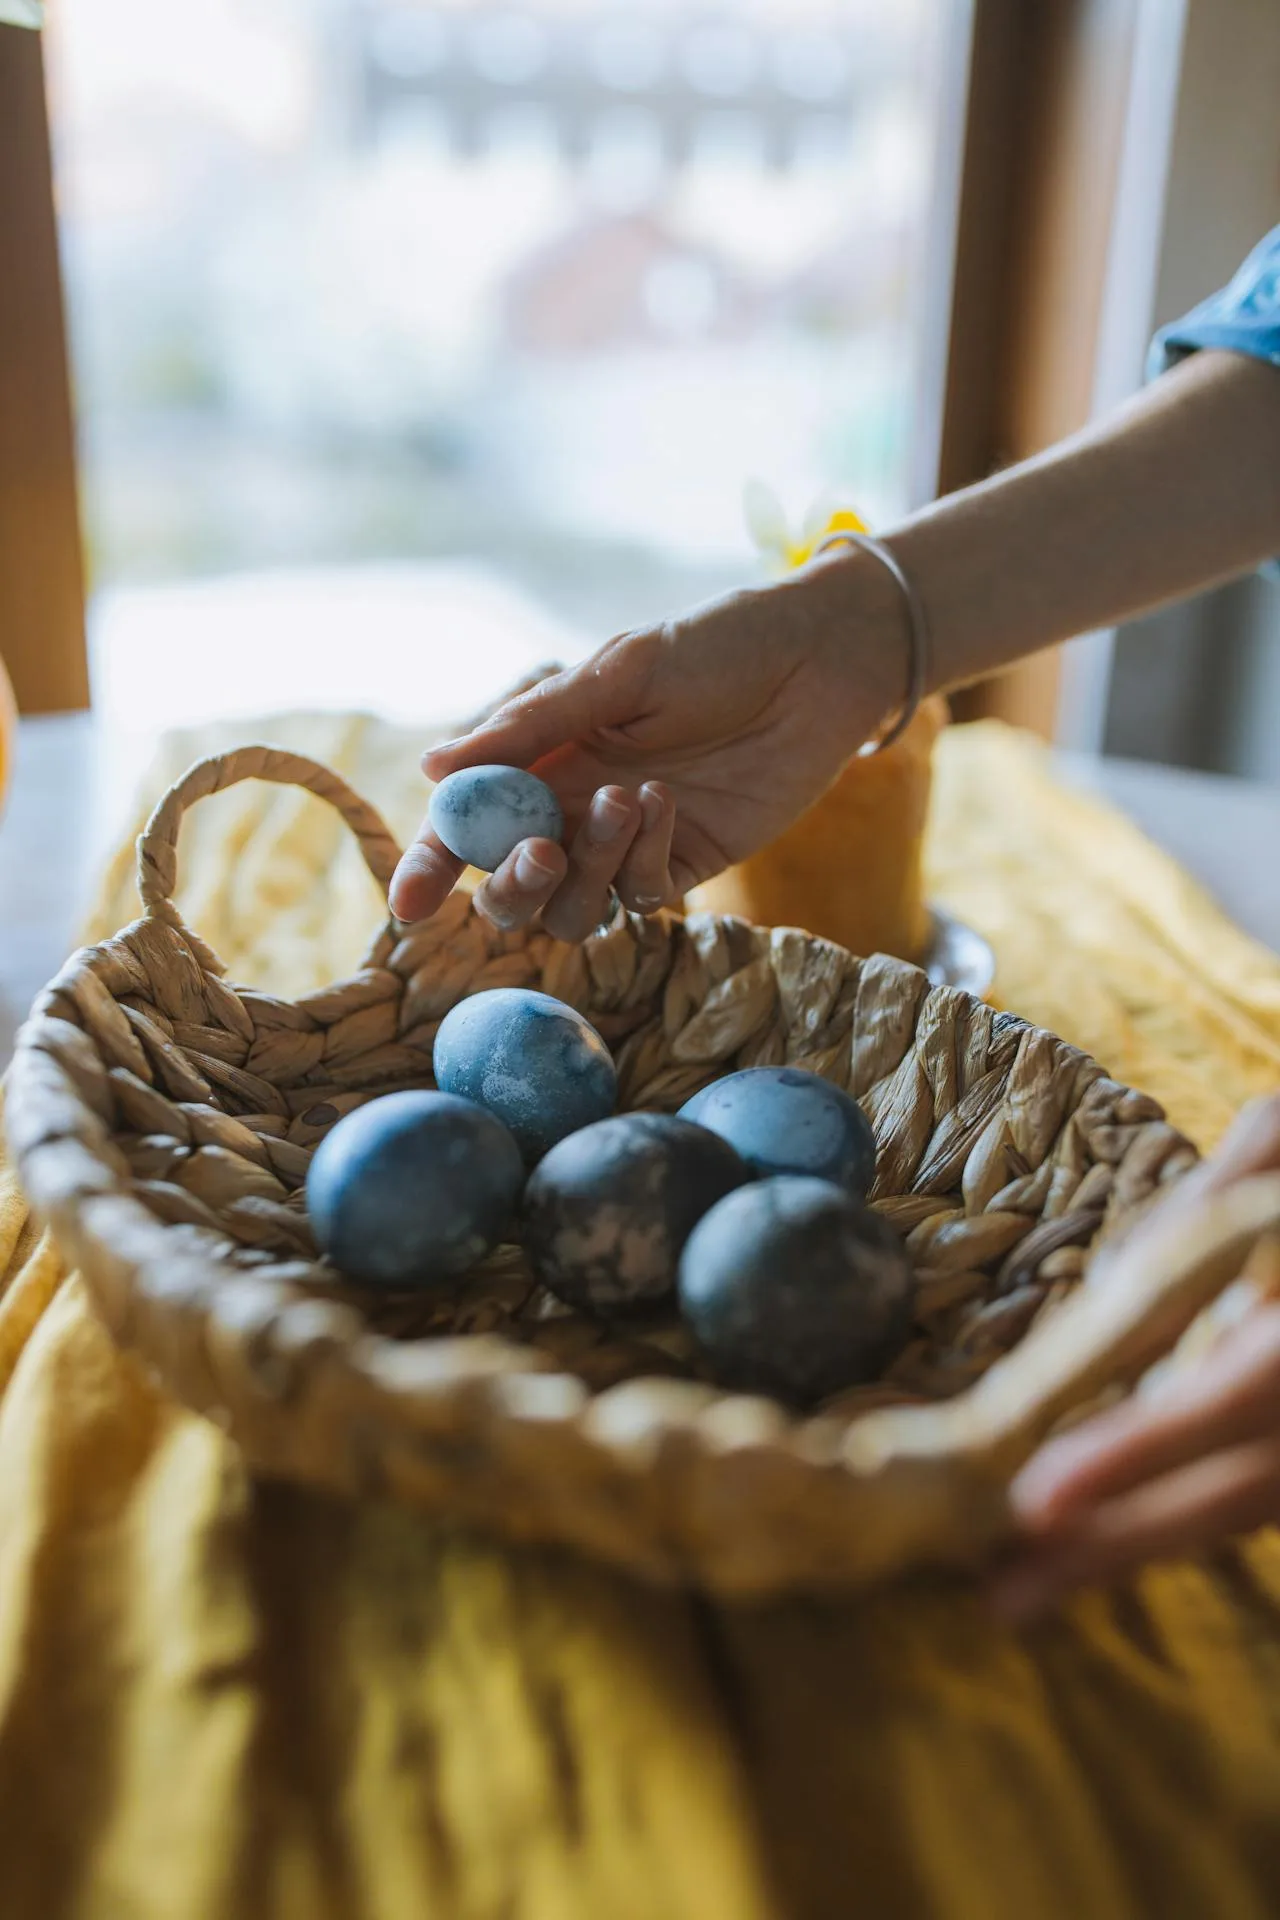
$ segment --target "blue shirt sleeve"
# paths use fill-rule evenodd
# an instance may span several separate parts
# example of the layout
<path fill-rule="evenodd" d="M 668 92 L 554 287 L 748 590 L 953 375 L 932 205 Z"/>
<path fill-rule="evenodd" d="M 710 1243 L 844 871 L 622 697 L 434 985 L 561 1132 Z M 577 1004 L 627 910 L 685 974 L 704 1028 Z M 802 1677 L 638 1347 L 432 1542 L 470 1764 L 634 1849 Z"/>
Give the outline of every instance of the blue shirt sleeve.
<path fill-rule="evenodd" d="M 1198 305 L 1182 319 L 1160 330 L 1153 339 L 1147 363 L 1148 378 L 1155 377 L 1189 354 L 1201 348 L 1224 349 L 1259 358 L 1280 369 L 1280 227 L 1275 228 L 1253 250 L 1227 286 Z M 1280 584 L 1280 555 L 1259 569 L 1263 576 Z"/>
<path fill-rule="evenodd" d="M 1153 341 L 1148 361 L 1148 377 L 1154 377 L 1191 352 L 1203 348 L 1225 349 L 1260 358 L 1280 368 L 1280 226 L 1256 246 L 1228 285 L 1198 305 L 1183 318 L 1160 330 Z"/>

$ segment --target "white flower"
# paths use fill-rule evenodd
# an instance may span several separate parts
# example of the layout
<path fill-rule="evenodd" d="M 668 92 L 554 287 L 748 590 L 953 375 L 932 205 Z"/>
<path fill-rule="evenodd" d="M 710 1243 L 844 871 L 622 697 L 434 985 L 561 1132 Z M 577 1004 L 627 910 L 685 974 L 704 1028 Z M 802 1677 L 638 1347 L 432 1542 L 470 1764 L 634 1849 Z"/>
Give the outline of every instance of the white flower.
<path fill-rule="evenodd" d="M 782 505 L 767 484 L 753 477 L 745 484 L 743 500 L 744 518 L 752 541 L 773 572 L 782 573 L 801 567 L 810 559 L 821 540 L 835 531 L 867 531 L 867 524 L 852 508 L 838 504 L 829 494 L 824 493 L 811 503 L 798 530 L 793 533 Z"/>

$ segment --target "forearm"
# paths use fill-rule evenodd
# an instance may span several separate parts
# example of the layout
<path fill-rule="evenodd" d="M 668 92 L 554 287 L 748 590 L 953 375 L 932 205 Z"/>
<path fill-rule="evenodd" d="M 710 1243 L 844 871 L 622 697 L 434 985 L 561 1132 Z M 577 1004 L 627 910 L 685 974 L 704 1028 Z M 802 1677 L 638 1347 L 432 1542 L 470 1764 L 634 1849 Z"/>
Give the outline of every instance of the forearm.
<path fill-rule="evenodd" d="M 1280 550 L 1280 369 L 1240 355 L 1206 351 L 1160 379 L 1111 417 L 1036 458 L 938 502 L 884 535 L 915 583 L 930 618 L 937 686 L 953 687 L 1078 633 L 1106 626 L 1248 570 Z M 864 557 L 848 551 L 837 564 L 884 618 L 885 584 L 873 585 Z"/>

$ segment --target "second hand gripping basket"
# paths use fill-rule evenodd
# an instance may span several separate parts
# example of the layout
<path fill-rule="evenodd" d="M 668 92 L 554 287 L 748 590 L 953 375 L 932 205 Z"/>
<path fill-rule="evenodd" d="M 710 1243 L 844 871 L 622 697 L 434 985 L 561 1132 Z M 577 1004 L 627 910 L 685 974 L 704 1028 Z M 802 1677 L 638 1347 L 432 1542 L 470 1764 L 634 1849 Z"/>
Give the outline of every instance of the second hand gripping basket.
<path fill-rule="evenodd" d="M 1140 1262 L 1106 1261 L 1109 1283 L 1079 1287 L 1097 1245 L 1196 1157 L 1155 1105 L 1062 1041 L 883 956 L 861 960 L 808 935 L 709 916 L 625 918 L 579 947 L 494 931 L 459 892 L 429 924 L 382 927 L 355 975 L 292 1003 L 236 985 L 173 905 L 180 820 L 198 799 L 247 778 L 300 785 L 338 809 L 384 888 L 399 854 L 382 820 L 330 770 L 294 754 L 256 745 L 198 763 L 160 802 L 138 845 L 142 917 L 104 944 L 76 953 L 35 1004 L 12 1067 L 5 1124 L 32 1202 L 50 1221 L 115 1338 L 140 1354 L 175 1397 L 226 1426 L 258 1469 L 348 1493 L 381 1492 L 517 1538 L 569 1545 L 646 1576 L 731 1594 L 850 1588 L 924 1562 L 973 1563 L 1007 1527 L 1007 1479 L 1048 1429 L 1105 1385 L 1133 1378 L 1238 1269 L 1241 1250 L 1280 1205 L 1265 1181 Z M 446 1294 L 374 1297 L 347 1289 L 317 1257 L 305 1210 L 305 1174 L 315 1143 L 351 1107 L 394 1088 L 430 1085 L 432 1039 L 442 1015 L 465 994 L 496 985 L 538 987 L 583 1010 L 615 1051 L 623 1106 L 672 1110 L 712 1077 L 743 1066 L 790 1062 L 834 1079 L 861 1100 L 879 1142 L 874 1202 L 905 1236 L 917 1276 L 915 1337 L 881 1384 L 849 1391 L 807 1417 L 709 1385 L 676 1319 L 604 1326 L 564 1310 L 536 1284 L 517 1246 L 505 1247 Z"/>

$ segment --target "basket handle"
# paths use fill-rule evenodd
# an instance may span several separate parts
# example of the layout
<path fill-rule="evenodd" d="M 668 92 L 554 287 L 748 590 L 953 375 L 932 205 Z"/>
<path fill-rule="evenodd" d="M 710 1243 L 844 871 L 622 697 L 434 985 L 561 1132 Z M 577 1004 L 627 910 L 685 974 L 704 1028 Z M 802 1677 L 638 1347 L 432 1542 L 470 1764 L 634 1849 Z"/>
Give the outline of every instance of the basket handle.
<path fill-rule="evenodd" d="M 1109 1386 L 1130 1384 L 1167 1352 L 1196 1319 L 1239 1275 L 1248 1253 L 1260 1240 L 1280 1231 L 1280 1173 L 1251 1176 L 1203 1197 L 1192 1215 L 1178 1208 L 1152 1214 L 1141 1230 L 1017 1347 L 965 1393 L 938 1407 L 893 1409 L 867 1416 L 855 1451 L 875 1457 L 962 1457 L 998 1478 L 1013 1477 L 1060 1419 Z"/>
<path fill-rule="evenodd" d="M 368 869 L 385 891 L 400 859 L 400 849 L 381 816 L 336 773 L 308 757 L 266 745 L 249 745 L 198 761 L 161 797 L 137 842 L 137 884 L 144 907 L 151 914 L 166 914 L 177 879 L 177 839 L 186 808 L 211 794 L 250 779 L 303 788 L 335 807 L 355 836 Z"/>

